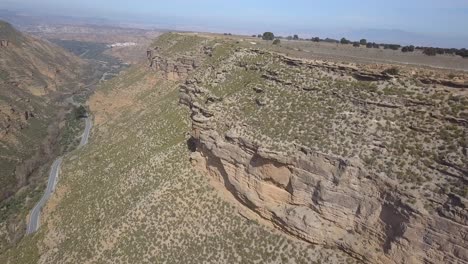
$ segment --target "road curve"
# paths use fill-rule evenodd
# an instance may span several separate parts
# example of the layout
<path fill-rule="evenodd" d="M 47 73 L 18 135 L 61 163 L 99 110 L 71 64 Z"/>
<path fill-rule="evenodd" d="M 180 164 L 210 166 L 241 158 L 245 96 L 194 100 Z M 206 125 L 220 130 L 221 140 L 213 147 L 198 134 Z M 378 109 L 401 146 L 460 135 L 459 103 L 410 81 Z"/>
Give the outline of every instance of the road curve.
<path fill-rule="evenodd" d="M 27 228 L 27 234 L 31 234 L 35 232 L 39 229 L 40 225 L 40 218 L 42 209 L 54 191 L 58 180 L 59 172 L 63 159 L 62 157 L 58 157 L 54 162 L 51 167 L 48 180 L 47 186 L 45 192 L 39 201 L 34 207 L 31 211 Z M 88 116 L 85 120 L 86 124 L 84 133 L 83 133 L 79 147 L 81 147 L 87 144 L 92 126 L 92 121 Z"/>

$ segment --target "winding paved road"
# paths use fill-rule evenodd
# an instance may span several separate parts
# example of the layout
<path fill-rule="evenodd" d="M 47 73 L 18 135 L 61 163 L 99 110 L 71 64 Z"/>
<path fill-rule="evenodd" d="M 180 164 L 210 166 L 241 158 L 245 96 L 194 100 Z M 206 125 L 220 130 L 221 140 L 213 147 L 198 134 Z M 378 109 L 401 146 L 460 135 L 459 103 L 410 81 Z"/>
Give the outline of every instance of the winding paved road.
<path fill-rule="evenodd" d="M 92 126 L 92 122 L 90 118 L 88 117 L 86 118 L 85 119 L 85 123 L 86 123 L 84 132 L 81 139 L 79 147 L 81 147 L 87 144 L 88 142 L 89 137 Z"/>
<path fill-rule="evenodd" d="M 44 195 L 42 196 L 40 200 L 31 211 L 29 224 L 27 229 L 27 233 L 30 234 L 36 232 L 40 225 L 40 217 L 42 208 L 45 204 L 51 195 L 55 188 L 56 182 L 58 175 L 61 163 L 63 162 L 61 157 L 53 162 L 50 172 L 48 182 Z"/>
<path fill-rule="evenodd" d="M 51 167 L 49 175 L 48 182 L 45 192 L 39 201 L 31 211 L 29 221 L 27 228 L 27 234 L 31 234 L 35 232 L 39 229 L 40 225 L 40 218 L 42 209 L 54 191 L 58 180 L 59 172 L 63 159 L 62 157 L 58 157 L 54 162 Z M 92 122 L 89 117 L 85 119 L 86 124 L 84 133 L 83 133 L 79 147 L 81 147 L 87 144 L 92 126 Z"/>

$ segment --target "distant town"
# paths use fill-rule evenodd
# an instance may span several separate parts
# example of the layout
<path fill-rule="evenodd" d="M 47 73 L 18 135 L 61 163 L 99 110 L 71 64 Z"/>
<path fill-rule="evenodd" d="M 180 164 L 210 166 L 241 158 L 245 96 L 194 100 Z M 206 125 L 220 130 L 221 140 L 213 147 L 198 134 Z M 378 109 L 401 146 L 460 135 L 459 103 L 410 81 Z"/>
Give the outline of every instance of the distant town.
<path fill-rule="evenodd" d="M 126 47 L 138 45 L 136 43 L 132 42 L 125 42 L 123 43 L 116 43 L 107 45 L 107 47 L 111 48 L 118 47 Z"/>

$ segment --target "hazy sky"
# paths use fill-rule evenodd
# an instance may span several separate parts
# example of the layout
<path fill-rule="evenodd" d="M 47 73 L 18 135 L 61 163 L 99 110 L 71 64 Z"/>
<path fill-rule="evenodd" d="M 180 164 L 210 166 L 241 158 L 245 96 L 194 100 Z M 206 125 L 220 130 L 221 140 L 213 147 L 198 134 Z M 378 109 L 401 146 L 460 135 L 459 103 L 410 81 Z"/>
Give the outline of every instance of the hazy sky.
<path fill-rule="evenodd" d="M 0 0 L 0 7 L 9 7 L 28 8 L 46 13 L 81 16 L 97 16 L 136 22 L 173 25 L 179 25 L 189 24 L 195 27 L 204 27 L 221 28 L 237 30 L 275 30 L 283 32 L 299 32 L 314 31 L 323 32 L 330 30 L 341 31 L 367 29 L 398 29 L 411 32 L 442 37 L 468 37 L 468 0 L 395 0 L 391 1 L 371 0 L 351 0 L 347 1 L 329 0 L 233 0 L 229 1 L 213 0 L 134 0 L 130 1 L 116 0 Z"/>

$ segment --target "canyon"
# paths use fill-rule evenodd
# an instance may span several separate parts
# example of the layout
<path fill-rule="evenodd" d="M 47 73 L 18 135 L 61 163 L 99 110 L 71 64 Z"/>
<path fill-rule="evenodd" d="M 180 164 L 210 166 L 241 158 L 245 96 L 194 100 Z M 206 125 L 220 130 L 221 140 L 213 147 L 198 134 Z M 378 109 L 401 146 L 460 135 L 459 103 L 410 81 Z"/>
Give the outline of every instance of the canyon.
<path fill-rule="evenodd" d="M 167 33 L 158 37 L 146 50 L 146 61 L 132 66 L 117 76 L 100 84 L 87 103 L 95 121 L 90 144 L 65 157 L 57 190 L 45 207 L 41 220 L 43 228 L 0 256 L 1 263 L 115 263 L 119 262 L 256 263 L 468 263 L 467 185 L 468 115 L 467 72 L 387 63 L 369 63 L 321 58 L 305 59 L 299 51 L 287 53 L 265 41 L 253 46 L 251 38 L 197 33 Z"/>

